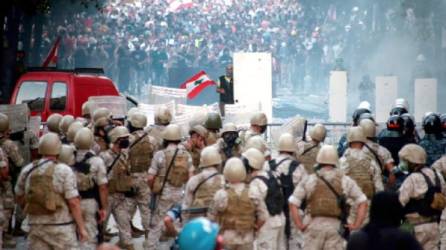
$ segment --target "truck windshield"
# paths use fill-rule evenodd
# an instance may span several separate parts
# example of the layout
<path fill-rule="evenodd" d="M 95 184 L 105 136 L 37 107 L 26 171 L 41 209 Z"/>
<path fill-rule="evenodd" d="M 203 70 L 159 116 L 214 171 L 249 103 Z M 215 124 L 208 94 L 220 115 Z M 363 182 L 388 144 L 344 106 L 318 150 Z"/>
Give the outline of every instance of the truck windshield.
<path fill-rule="evenodd" d="M 43 81 L 25 81 L 21 84 L 16 100 L 16 104 L 26 103 L 31 111 L 43 111 L 45 102 L 45 95 L 47 86 L 47 82 Z"/>

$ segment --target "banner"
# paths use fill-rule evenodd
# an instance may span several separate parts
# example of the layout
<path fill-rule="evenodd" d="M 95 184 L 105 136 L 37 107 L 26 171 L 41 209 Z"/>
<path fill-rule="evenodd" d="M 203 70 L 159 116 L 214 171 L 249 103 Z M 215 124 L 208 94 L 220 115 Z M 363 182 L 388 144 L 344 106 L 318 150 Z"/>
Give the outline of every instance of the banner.
<path fill-rule="evenodd" d="M 227 104 L 226 106 L 225 104 L 225 123 L 229 123 L 230 122 L 238 125 L 249 124 L 251 118 L 255 113 L 260 112 L 260 109 L 258 105 L 238 104 L 230 104 L 232 105 Z"/>
<path fill-rule="evenodd" d="M 148 103 L 151 104 L 163 104 L 168 103 L 172 101 L 177 104 L 186 104 L 187 100 L 187 89 L 171 88 L 153 85 L 149 85 L 149 90 Z"/>
<path fill-rule="evenodd" d="M 176 102 L 172 101 L 164 104 L 156 104 L 158 105 L 150 104 L 138 103 L 138 108 L 142 113 L 146 115 L 147 119 L 147 125 L 151 125 L 154 124 L 154 119 L 156 111 L 156 109 L 160 107 L 161 106 L 166 106 L 168 110 L 169 109 L 173 116 L 175 113 L 175 103 Z"/>

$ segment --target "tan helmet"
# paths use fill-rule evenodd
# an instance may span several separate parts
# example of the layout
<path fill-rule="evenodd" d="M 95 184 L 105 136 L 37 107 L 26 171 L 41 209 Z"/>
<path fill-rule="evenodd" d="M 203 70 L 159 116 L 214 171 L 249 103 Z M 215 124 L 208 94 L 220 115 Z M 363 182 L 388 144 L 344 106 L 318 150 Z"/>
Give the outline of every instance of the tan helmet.
<path fill-rule="evenodd" d="M 93 103 L 88 101 L 87 101 L 82 104 L 81 116 L 85 117 L 86 115 L 91 116 L 93 105 Z"/>
<path fill-rule="evenodd" d="M 62 144 L 57 134 L 50 132 L 42 136 L 39 141 L 38 152 L 40 155 L 47 156 L 58 156 L 61 150 Z"/>
<path fill-rule="evenodd" d="M 360 121 L 359 125 L 362 129 L 364 133 L 364 135 L 368 138 L 374 138 L 376 135 L 376 125 L 372 120 L 368 119 L 364 119 Z"/>
<path fill-rule="evenodd" d="M 189 123 L 189 127 L 194 127 L 196 125 L 200 125 L 204 126 L 205 123 L 207 118 L 207 113 L 203 112 L 197 112 L 193 113 Z"/>
<path fill-rule="evenodd" d="M 162 138 L 167 141 L 181 141 L 182 137 L 181 135 L 181 131 L 180 127 L 176 124 L 170 124 L 163 130 L 162 134 Z"/>
<path fill-rule="evenodd" d="M 229 182 L 242 182 L 246 179 L 247 175 L 246 170 L 243 163 L 241 159 L 234 157 L 232 157 L 226 161 L 225 166 L 223 172 L 225 179 Z"/>
<path fill-rule="evenodd" d="M 60 122 L 59 127 L 60 132 L 66 135 L 66 134 L 68 131 L 69 126 L 75 121 L 74 117 L 71 115 L 64 115 Z"/>
<path fill-rule="evenodd" d="M 62 145 L 60 152 L 58 156 L 58 161 L 59 161 L 66 164 L 70 166 L 73 166 L 75 163 L 75 157 L 74 152 L 75 150 L 73 146 L 69 145 Z"/>
<path fill-rule="evenodd" d="M 220 165 L 222 163 L 222 159 L 220 154 L 218 150 L 215 146 L 210 146 L 206 147 L 201 151 L 199 168 L 203 168 L 216 165 Z"/>
<path fill-rule="evenodd" d="M 129 117 L 128 121 L 134 128 L 141 129 L 146 127 L 147 125 L 147 117 L 143 114 L 139 112 L 133 112 Z"/>
<path fill-rule="evenodd" d="M 94 126 L 99 127 L 105 126 L 108 124 L 108 120 L 111 118 L 112 114 L 110 110 L 106 108 L 102 107 L 97 109 L 96 109 L 93 114 L 93 120 Z"/>
<path fill-rule="evenodd" d="M 172 120 L 172 116 L 171 112 L 166 106 L 162 105 L 157 108 L 155 112 L 155 118 L 154 118 L 156 126 L 157 125 L 166 125 L 170 124 L 171 120 Z"/>
<path fill-rule="evenodd" d="M 255 148 L 262 152 L 264 154 L 265 154 L 267 150 L 267 146 L 265 141 L 262 136 L 257 135 L 249 138 L 245 145 L 244 151 L 245 149 L 245 151 L 249 149 L 250 148 Z"/>
<path fill-rule="evenodd" d="M 224 133 L 231 132 L 235 132 L 237 133 L 238 131 L 236 125 L 233 123 L 225 123 L 221 131 L 220 132 L 222 136 Z"/>
<path fill-rule="evenodd" d="M 0 133 L 3 134 L 9 130 L 9 119 L 7 115 L 6 114 L 0 113 Z"/>
<path fill-rule="evenodd" d="M 136 113 L 140 112 L 138 107 L 133 107 L 129 109 L 127 113 L 127 117 L 131 117 L 134 113 Z"/>
<path fill-rule="evenodd" d="M 297 146 L 293 136 L 291 134 L 287 133 L 283 133 L 279 138 L 278 146 L 278 150 L 282 152 L 294 152 L 297 150 Z"/>
<path fill-rule="evenodd" d="M 366 143 L 367 141 L 367 140 L 364 133 L 362 128 L 359 126 L 355 127 L 351 127 L 348 131 L 347 135 L 347 139 L 348 143 L 357 142 Z"/>
<path fill-rule="evenodd" d="M 262 169 L 264 165 L 265 159 L 264 155 L 258 150 L 254 148 L 250 148 L 241 155 L 248 160 L 250 166 L 255 169 L 257 170 L 261 170 Z"/>
<path fill-rule="evenodd" d="M 127 128 L 123 126 L 118 126 L 114 128 L 110 131 L 110 132 L 108 136 L 110 140 L 111 143 L 115 143 L 118 139 L 128 137 L 130 136 L 129 132 Z"/>
<path fill-rule="evenodd" d="M 407 144 L 400 150 L 398 154 L 400 159 L 403 160 L 407 161 L 414 164 L 419 164 L 421 165 L 426 164 L 427 155 L 425 151 L 421 146 L 414 144 Z"/>
<path fill-rule="evenodd" d="M 75 121 L 69 126 L 67 134 L 67 140 L 72 143 L 73 141 L 74 143 L 75 136 L 78 131 L 82 128 L 84 127 L 82 123 L 78 121 Z"/>
<path fill-rule="evenodd" d="M 93 146 L 94 140 L 94 136 L 91 130 L 87 128 L 84 127 L 84 128 L 79 129 L 76 134 L 74 139 L 74 143 L 77 149 L 82 150 L 88 150 Z"/>
<path fill-rule="evenodd" d="M 319 123 L 318 124 L 314 124 L 316 125 L 311 129 L 309 133 L 311 138 L 313 141 L 322 142 L 325 140 L 326 134 L 326 130 L 325 126 Z"/>
<path fill-rule="evenodd" d="M 49 132 L 60 133 L 59 125 L 63 117 L 62 115 L 57 113 L 54 113 L 50 115 L 47 120 L 47 127 Z"/>
<path fill-rule="evenodd" d="M 335 147 L 331 145 L 323 145 L 319 151 L 316 158 L 316 162 L 323 165 L 337 165 L 338 163 L 338 155 L 337 151 Z"/>
<path fill-rule="evenodd" d="M 250 124 L 253 125 L 262 126 L 266 126 L 267 124 L 267 115 L 266 117 L 265 113 L 260 112 L 255 114 L 251 117 Z"/>
<path fill-rule="evenodd" d="M 206 128 L 204 126 L 200 125 L 196 125 L 189 130 L 189 134 L 195 133 L 205 138 L 207 137 L 208 132 Z"/>

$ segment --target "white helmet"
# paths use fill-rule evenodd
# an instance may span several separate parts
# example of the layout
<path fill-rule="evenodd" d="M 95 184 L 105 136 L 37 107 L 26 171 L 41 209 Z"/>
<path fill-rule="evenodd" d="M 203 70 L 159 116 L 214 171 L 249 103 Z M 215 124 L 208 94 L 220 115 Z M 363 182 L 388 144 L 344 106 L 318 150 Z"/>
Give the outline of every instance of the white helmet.
<path fill-rule="evenodd" d="M 225 166 L 223 172 L 225 179 L 229 182 L 244 182 L 247 176 L 246 170 L 243 163 L 241 159 L 234 157 L 232 157 L 226 161 Z"/>
<path fill-rule="evenodd" d="M 295 152 L 297 148 L 296 147 L 296 143 L 293 136 L 291 134 L 287 133 L 284 133 L 280 136 L 278 146 L 278 150 L 284 152 Z"/>
<path fill-rule="evenodd" d="M 261 170 L 263 167 L 265 160 L 265 158 L 263 154 L 258 150 L 254 148 L 250 148 L 241 155 L 248 160 L 250 166 L 255 169 L 257 170 Z"/>

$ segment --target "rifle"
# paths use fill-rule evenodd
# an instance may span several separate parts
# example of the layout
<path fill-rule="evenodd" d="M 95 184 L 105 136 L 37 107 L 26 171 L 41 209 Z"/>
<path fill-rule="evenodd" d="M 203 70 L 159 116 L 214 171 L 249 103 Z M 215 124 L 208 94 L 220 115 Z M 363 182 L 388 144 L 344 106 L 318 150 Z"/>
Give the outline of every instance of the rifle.
<path fill-rule="evenodd" d="M 184 213 L 190 214 L 192 215 L 199 214 L 203 214 L 207 213 L 207 212 L 209 208 L 207 207 L 198 207 L 196 208 L 192 208 L 182 209 L 181 212 Z"/>
<path fill-rule="evenodd" d="M 97 224 L 98 234 L 97 236 L 98 244 L 104 243 L 105 241 L 104 237 L 105 233 L 105 227 L 104 222 L 99 223 L 99 219 L 100 219 L 99 213 L 96 214 L 98 222 Z"/>

